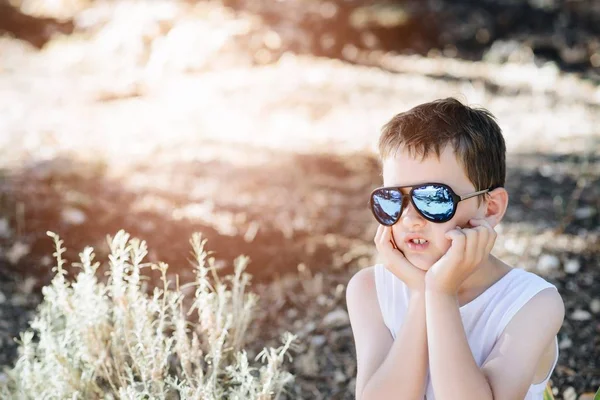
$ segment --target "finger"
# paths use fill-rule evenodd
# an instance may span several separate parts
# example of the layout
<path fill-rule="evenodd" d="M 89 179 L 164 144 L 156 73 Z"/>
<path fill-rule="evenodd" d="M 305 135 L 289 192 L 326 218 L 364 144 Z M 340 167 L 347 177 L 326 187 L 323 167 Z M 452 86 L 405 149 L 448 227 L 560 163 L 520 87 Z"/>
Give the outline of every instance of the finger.
<path fill-rule="evenodd" d="M 463 233 L 465 236 L 464 265 L 466 266 L 471 266 L 477 261 L 478 251 L 479 233 L 475 227 L 471 229 L 464 229 Z"/>
<path fill-rule="evenodd" d="M 465 235 L 459 227 L 456 228 L 445 233 L 445 237 L 452 241 L 451 245 L 447 252 L 447 255 L 455 260 L 461 259 L 463 257 L 466 239 Z"/>
<path fill-rule="evenodd" d="M 490 224 L 487 219 L 483 218 L 473 218 L 469 220 L 469 223 L 475 227 L 481 226 L 491 230 L 495 230 L 494 229 Z"/>
<path fill-rule="evenodd" d="M 381 238 L 381 244 L 382 252 L 385 253 L 388 258 L 395 263 L 399 263 L 401 264 L 408 263 L 408 261 L 402 252 L 398 248 L 394 246 L 393 241 L 393 232 L 391 227 L 384 227 Z"/>
<path fill-rule="evenodd" d="M 383 225 L 379 224 L 375 235 L 374 240 L 375 244 L 378 244 L 380 240 L 381 235 L 383 231 Z"/>
<path fill-rule="evenodd" d="M 445 233 L 445 237 L 450 240 L 454 241 L 464 235 L 461 228 L 457 226 L 456 228 L 450 230 Z"/>
<path fill-rule="evenodd" d="M 381 239 L 382 243 L 382 245 L 387 246 L 391 246 L 392 249 L 397 249 L 393 236 L 393 231 L 391 227 L 390 226 L 386 226 L 383 230 Z"/>
<path fill-rule="evenodd" d="M 393 250 L 393 246 L 391 242 L 390 234 L 389 233 L 390 227 L 385 226 L 381 225 L 381 231 L 377 240 L 376 246 L 379 252 L 386 257 L 389 257 L 389 250 Z"/>
<path fill-rule="evenodd" d="M 398 249 L 394 235 L 393 228 L 392 230 L 390 226 L 390 232 L 392 245 L 394 249 Z"/>
<path fill-rule="evenodd" d="M 380 243 L 383 244 L 388 244 L 391 238 L 389 233 L 390 227 L 386 226 L 382 226 L 382 230 L 380 238 Z"/>
<path fill-rule="evenodd" d="M 486 239 L 485 246 L 484 256 L 490 253 L 494 246 L 497 235 L 495 230 L 488 221 L 484 218 L 477 218 L 469 221 L 474 225 L 484 227 L 487 229 L 487 235 Z"/>
<path fill-rule="evenodd" d="M 493 228 L 489 233 L 489 234 L 486 247 L 486 254 L 490 254 L 495 244 L 496 238 L 497 238 L 497 234 L 495 230 Z"/>
<path fill-rule="evenodd" d="M 478 235 L 478 242 L 475 253 L 476 263 L 481 262 L 487 255 L 486 250 L 487 252 L 489 238 L 490 236 L 490 229 L 484 226 L 480 226 L 474 229 Z"/>

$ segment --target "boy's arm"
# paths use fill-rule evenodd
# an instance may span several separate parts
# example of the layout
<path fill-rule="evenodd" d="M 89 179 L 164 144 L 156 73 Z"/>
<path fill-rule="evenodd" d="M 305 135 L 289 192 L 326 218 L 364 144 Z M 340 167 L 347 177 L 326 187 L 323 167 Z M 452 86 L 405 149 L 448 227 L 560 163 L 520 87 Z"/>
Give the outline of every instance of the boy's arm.
<path fill-rule="evenodd" d="M 424 396 L 428 360 L 427 353 L 427 332 L 425 324 L 425 302 L 424 293 L 412 294 L 405 321 L 397 333 L 397 337 L 394 341 L 383 321 L 377 298 L 373 266 L 356 273 L 348 284 L 346 295 L 347 304 L 356 347 L 357 361 L 356 400 L 415 399 L 422 400 Z"/>
<path fill-rule="evenodd" d="M 441 400 L 450 399 L 504 400 L 523 399 L 533 381 L 537 366 L 547 347 L 555 337 L 562 324 L 564 316 L 564 304 L 557 291 L 545 289 L 536 295 L 518 312 L 505 329 L 486 360 L 480 369 L 475 362 L 465 334 L 456 297 L 430 291 L 426 292 L 426 307 L 429 344 L 430 374 L 436 398 Z"/>

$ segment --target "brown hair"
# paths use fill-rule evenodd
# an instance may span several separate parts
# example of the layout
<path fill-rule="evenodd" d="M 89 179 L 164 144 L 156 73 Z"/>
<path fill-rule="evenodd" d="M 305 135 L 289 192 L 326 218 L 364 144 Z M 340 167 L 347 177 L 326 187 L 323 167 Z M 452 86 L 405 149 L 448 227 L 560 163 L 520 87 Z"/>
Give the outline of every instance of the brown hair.
<path fill-rule="evenodd" d="M 395 115 L 382 129 L 378 145 L 379 154 L 382 160 L 394 155 L 402 145 L 411 155 L 420 155 L 424 160 L 433 150 L 439 159 L 441 152 L 448 144 L 452 145 L 459 162 L 463 167 L 467 176 L 477 190 L 505 186 L 505 141 L 494 116 L 486 109 L 469 107 L 454 98 L 446 98 L 419 105 L 407 111 Z"/>

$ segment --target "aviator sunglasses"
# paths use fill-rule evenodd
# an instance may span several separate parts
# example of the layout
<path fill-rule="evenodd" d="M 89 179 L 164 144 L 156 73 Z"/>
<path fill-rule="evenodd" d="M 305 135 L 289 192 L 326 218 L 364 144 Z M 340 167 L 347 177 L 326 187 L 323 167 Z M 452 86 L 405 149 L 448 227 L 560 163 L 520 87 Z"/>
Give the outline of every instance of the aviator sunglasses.
<path fill-rule="evenodd" d="M 386 226 L 392 226 L 398 221 L 406 204 L 409 199 L 417 212 L 427 220 L 436 223 L 443 223 L 451 220 L 455 213 L 459 202 L 466 199 L 477 196 L 492 190 L 492 188 L 479 191 L 461 196 L 457 195 L 449 186 L 441 183 L 426 183 L 416 186 L 409 185 L 405 186 L 383 187 L 378 188 L 372 191 L 370 198 L 370 207 L 374 216 L 379 223 Z M 412 187 L 408 195 L 403 195 L 400 189 Z"/>

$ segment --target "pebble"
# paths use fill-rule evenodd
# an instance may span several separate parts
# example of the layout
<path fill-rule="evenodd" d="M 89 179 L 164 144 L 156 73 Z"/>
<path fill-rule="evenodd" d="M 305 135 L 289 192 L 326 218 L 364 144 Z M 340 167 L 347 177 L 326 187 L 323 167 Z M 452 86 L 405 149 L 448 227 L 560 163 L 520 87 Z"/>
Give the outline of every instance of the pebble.
<path fill-rule="evenodd" d="M 21 307 L 27 306 L 29 303 L 27 296 L 20 294 L 14 294 L 12 297 L 11 301 L 14 306 Z"/>
<path fill-rule="evenodd" d="M 570 348 L 572 345 L 572 340 L 567 336 L 564 337 L 564 338 L 560 340 L 559 345 L 559 349 L 561 349 L 561 350 Z"/>
<path fill-rule="evenodd" d="M 1 291 L 0 292 L 0 305 L 4 304 L 6 302 L 6 298 L 5 294 Z"/>
<path fill-rule="evenodd" d="M 17 264 L 20 259 L 25 255 L 29 254 L 30 248 L 28 244 L 18 241 L 12 245 L 12 247 L 6 252 L 6 257 L 12 265 Z"/>
<path fill-rule="evenodd" d="M 319 294 L 316 299 L 317 304 L 321 305 L 319 306 L 323 306 L 327 305 L 328 301 L 328 300 L 327 296 L 323 294 Z"/>
<path fill-rule="evenodd" d="M 310 341 L 313 346 L 317 348 L 323 346 L 326 342 L 327 340 L 325 336 L 323 335 L 316 335 L 312 337 L 311 337 Z"/>
<path fill-rule="evenodd" d="M 580 264 L 578 260 L 576 259 L 571 259 L 566 262 L 564 266 L 564 269 L 567 274 L 573 274 L 577 273 L 580 269 Z"/>
<path fill-rule="evenodd" d="M 589 206 L 585 207 L 579 208 L 575 210 L 574 215 L 576 219 L 587 219 L 595 215 L 597 210 L 593 207 Z"/>
<path fill-rule="evenodd" d="M 1 219 L 0 220 L 0 237 L 4 238 L 8 238 L 11 236 L 11 232 L 9 224 L 7 218 L 3 218 Z"/>
<path fill-rule="evenodd" d="M 513 254 L 518 254 L 516 255 L 524 254 L 527 248 L 527 243 L 523 240 L 518 240 L 514 238 L 509 238 L 504 241 L 504 248 L 508 251 Z"/>
<path fill-rule="evenodd" d="M 29 276 L 19 283 L 19 289 L 22 293 L 27 294 L 31 294 L 37 282 L 36 278 L 32 276 Z"/>
<path fill-rule="evenodd" d="M 571 319 L 577 321 L 586 321 L 590 319 L 591 319 L 591 313 L 587 311 L 579 309 L 576 309 L 571 315 Z"/>
<path fill-rule="evenodd" d="M 594 298 L 590 303 L 590 310 L 595 314 L 599 313 L 600 311 L 600 299 L 596 298 Z"/>
<path fill-rule="evenodd" d="M 341 370 L 337 369 L 336 369 L 334 373 L 334 382 L 337 383 L 341 383 L 345 381 L 346 381 L 347 377 L 346 376 Z"/>
<path fill-rule="evenodd" d="M 577 396 L 576 392 L 574 388 L 569 386 L 563 393 L 563 396 L 564 400 L 576 400 Z"/>
<path fill-rule="evenodd" d="M 317 324 L 313 321 L 309 321 L 296 333 L 301 337 L 305 337 L 312 333 L 315 329 Z"/>
<path fill-rule="evenodd" d="M 537 268 L 539 272 L 544 273 L 548 273 L 559 268 L 560 264 L 559 258 L 553 255 L 547 254 L 542 254 L 538 260 Z"/>
<path fill-rule="evenodd" d="M 349 324 L 349 318 L 348 314 L 344 309 L 338 308 L 328 313 L 324 318 L 323 323 L 326 328 L 335 328 L 345 326 Z"/>
<path fill-rule="evenodd" d="M 70 225 L 79 225 L 83 224 L 86 220 L 86 216 L 84 212 L 76 208 L 72 207 L 68 207 L 61 211 L 61 217 L 64 222 Z"/>

